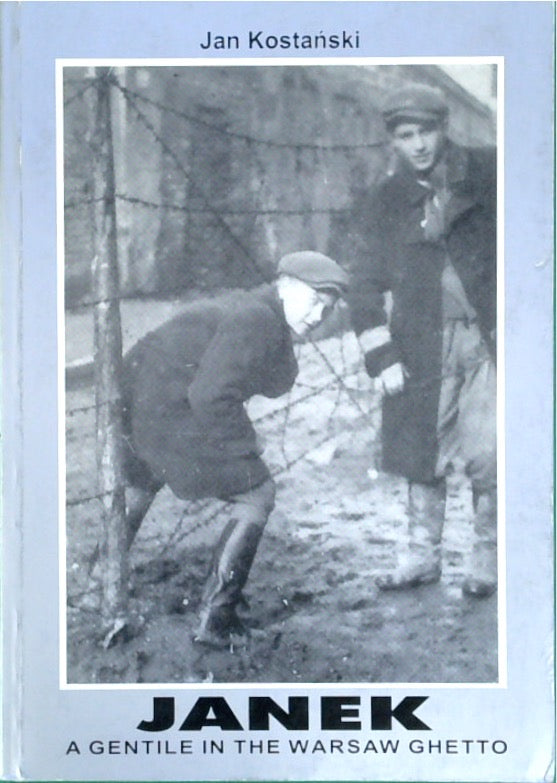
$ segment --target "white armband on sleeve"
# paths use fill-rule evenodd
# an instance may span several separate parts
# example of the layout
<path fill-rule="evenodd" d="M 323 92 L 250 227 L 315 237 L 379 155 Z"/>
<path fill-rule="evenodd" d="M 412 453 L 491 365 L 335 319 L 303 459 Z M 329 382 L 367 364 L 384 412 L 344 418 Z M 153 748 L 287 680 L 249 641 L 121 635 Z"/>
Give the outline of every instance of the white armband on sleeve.
<path fill-rule="evenodd" d="M 357 338 L 363 353 L 366 354 L 377 349 L 387 344 L 391 341 L 391 335 L 388 326 L 384 325 L 380 325 L 380 326 L 363 331 Z"/>

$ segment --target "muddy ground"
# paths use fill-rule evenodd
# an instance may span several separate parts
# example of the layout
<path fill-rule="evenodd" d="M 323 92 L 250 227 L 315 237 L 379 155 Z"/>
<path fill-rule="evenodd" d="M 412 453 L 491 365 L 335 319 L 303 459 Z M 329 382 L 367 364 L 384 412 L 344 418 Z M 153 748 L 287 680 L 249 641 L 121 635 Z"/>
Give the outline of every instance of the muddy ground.
<path fill-rule="evenodd" d="M 466 482 L 458 473 L 450 480 L 441 583 L 408 591 L 381 593 L 373 579 L 394 564 L 396 547 L 405 546 L 405 482 L 379 472 L 379 401 L 361 367 L 357 346 L 351 334 L 300 348 L 301 373 L 292 394 L 275 401 L 256 398 L 247 408 L 266 446 L 265 458 L 277 478 L 277 504 L 265 531 L 245 593 L 249 607 L 242 610 L 252 631 L 248 645 L 217 651 L 191 643 L 197 608 L 212 546 L 226 522 L 227 507 L 216 501 L 189 503 L 177 500 L 166 487 L 157 497 L 133 546 L 130 564 L 129 632 L 119 635 L 106 650 L 99 610 L 100 593 L 87 577 L 87 562 L 101 534 L 100 505 L 97 500 L 79 500 L 95 494 L 93 389 L 87 380 L 69 384 L 67 396 L 67 640 L 68 681 L 74 683 L 294 682 L 299 683 L 493 682 L 497 680 L 497 595 L 481 601 L 463 597 L 460 588 L 471 540 L 471 500 Z"/>

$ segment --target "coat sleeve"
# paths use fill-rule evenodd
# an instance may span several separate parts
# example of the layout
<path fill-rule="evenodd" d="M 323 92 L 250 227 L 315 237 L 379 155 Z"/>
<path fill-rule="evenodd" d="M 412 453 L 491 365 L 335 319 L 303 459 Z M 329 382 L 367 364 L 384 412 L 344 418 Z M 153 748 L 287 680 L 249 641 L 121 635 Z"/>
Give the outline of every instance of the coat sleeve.
<path fill-rule="evenodd" d="M 266 357 L 269 346 L 269 325 L 263 315 L 256 311 L 246 310 L 231 317 L 224 318 L 211 342 L 204 353 L 193 381 L 188 389 L 188 396 L 193 416 L 201 433 L 206 437 L 206 447 L 224 457 L 253 455 L 259 453 L 255 432 L 244 407 L 244 402 L 261 390 Z"/>
<path fill-rule="evenodd" d="M 388 241 L 385 230 L 386 222 L 380 191 L 376 190 L 369 198 L 364 200 L 354 213 L 350 232 L 351 248 L 351 284 L 348 298 L 352 325 L 358 339 L 363 354 L 367 372 L 372 377 L 376 377 L 385 369 L 400 360 L 396 347 L 392 342 L 385 302 L 385 294 L 391 287 L 388 257 Z"/>

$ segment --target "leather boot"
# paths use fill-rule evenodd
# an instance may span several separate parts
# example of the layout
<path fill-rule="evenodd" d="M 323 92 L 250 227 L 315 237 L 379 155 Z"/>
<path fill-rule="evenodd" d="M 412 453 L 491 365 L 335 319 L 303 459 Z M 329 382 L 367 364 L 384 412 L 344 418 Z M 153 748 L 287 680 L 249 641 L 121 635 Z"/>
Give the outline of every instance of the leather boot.
<path fill-rule="evenodd" d="M 441 539 L 444 521 L 446 492 L 445 481 L 441 480 L 431 484 L 410 483 L 408 490 L 408 527 L 409 539 L 407 551 L 399 556 L 397 568 L 392 572 L 377 578 L 376 583 L 379 588 L 384 590 L 395 589 L 404 589 L 439 581 L 441 574 Z"/>
<path fill-rule="evenodd" d="M 479 598 L 487 597 L 493 594 L 497 587 L 497 489 L 481 490 L 473 488 L 474 518 L 474 539 L 467 576 L 464 581 L 462 587 L 464 594 Z"/>
<path fill-rule="evenodd" d="M 242 599 L 242 590 L 247 580 L 264 527 L 246 520 L 229 520 L 215 548 L 201 602 L 199 624 L 194 635 L 194 641 L 220 647 L 228 647 L 235 636 L 246 636 L 247 631 L 236 612 L 236 607 Z"/>

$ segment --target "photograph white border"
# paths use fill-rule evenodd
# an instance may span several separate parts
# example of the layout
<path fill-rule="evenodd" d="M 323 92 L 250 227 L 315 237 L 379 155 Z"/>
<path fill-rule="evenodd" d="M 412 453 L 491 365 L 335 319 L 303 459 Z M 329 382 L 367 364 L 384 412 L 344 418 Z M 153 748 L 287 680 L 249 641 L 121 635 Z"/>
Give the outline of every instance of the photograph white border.
<path fill-rule="evenodd" d="M 226 690 L 311 689 L 345 690 L 349 688 L 430 689 L 504 689 L 508 688 L 507 667 L 507 594 L 505 500 L 506 495 L 505 442 L 505 313 L 504 213 L 504 56 L 462 57 L 354 57 L 192 58 L 57 58 L 55 62 L 56 89 L 56 156 L 57 270 L 58 290 L 57 313 L 58 345 L 58 458 L 59 538 L 59 688 L 64 691 L 95 691 L 184 690 L 189 691 Z M 498 681 L 493 683 L 363 682 L 319 683 L 270 682 L 206 683 L 158 683 L 76 684 L 67 682 L 66 490 L 65 351 L 64 288 L 64 203 L 63 68 L 68 67 L 232 67 L 323 66 L 334 67 L 372 65 L 497 65 L 496 141 L 497 147 L 497 406 L 498 522 L 498 593 L 497 597 Z"/>

